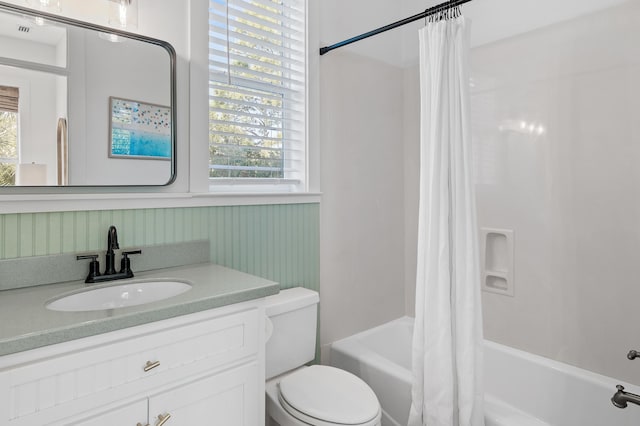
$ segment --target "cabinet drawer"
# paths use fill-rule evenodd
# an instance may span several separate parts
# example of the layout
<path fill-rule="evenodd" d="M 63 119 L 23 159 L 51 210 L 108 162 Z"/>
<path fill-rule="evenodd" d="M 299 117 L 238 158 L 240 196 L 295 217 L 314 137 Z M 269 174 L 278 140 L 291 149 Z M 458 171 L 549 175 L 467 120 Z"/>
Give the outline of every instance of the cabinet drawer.
<path fill-rule="evenodd" d="M 52 426 L 135 426 L 138 424 L 147 425 L 148 413 L 148 403 L 146 399 L 133 402 L 120 407 L 112 408 L 105 411 L 103 408 L 98 411 L 91 414 L 82 416 L 82 420 L 77 420 L 65 421 Z"/>
<path fill-rule="evenodd" d="M 259 326 L 262 322 L 260 309 L 255 308 L 225 316 L 198 320 L 190 323 L 172 327 L 170 320 L 162 331 L 128 334 L 127 338 L 106 344 L 96 344 L 87 349 L 76 351 L 8 370 L 0 373 L 0 402 L 1 425 L 6 421 L 22 424 L 21 420 L 40 418 L 44 410 L 51 414 L 49 419 L 67 415 L 76 406 L 80 407 L 89 402 L 100 403 L 103 398 L 124 397 L 160 387 L 173 380 L 203 371 L 214 370 L 241 359 L 257 355 L 260 341 Z M 153 368 L 144 371 L 148 362 L 153 364 Z"/>
<path fill-rule="evenodd" d="M 229 426 L 255 426 L 260 424 L 261 418 L 264 418 L 264 412 L 256 402 L 264 398 L 264 393 L 259 385 L 260 378 L 259 369 L 257 363 L 254 362 L 213 375 L 198 380 L 167 391 L 149 398 L 149 420 L 150 424 L 156 424 L 159 415 L 163 416 L 170 415 L 172 420 L 166 425 L 200 425 L 211 424 Z"/>

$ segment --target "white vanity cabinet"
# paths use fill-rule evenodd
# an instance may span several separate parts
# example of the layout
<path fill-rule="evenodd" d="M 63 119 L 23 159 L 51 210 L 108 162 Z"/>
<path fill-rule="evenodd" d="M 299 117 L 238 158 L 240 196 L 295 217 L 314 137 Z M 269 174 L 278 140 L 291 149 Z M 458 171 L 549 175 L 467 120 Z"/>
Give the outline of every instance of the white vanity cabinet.
<path fill-rule="evenodd" d="M 254 400 L 258 394 L 264 398 L 252 379 L 257 373 L 257 366 L 255 364 L 245 366 L 220 374 L 214 375 L 181 387 L 160 394 L 149 399 L 150 424 L 158 424 L 162 417 L 170 414 L 176 425 L 205 425 L 209 424 L 230 425 L 254 425 L 255 418 L 248 422 L 246 402 Z M 171 423 L 167 422 L 167 426 Z"/>
<path fill-rule="evenodd" d="M 254 378 L 257 374 L 257 363 L 252 363 L 226 372 L 211 375 L 182 386 L 162 392 L 147 399 L 114 409 L 91 414 L 78 421 L 67 421 L 59 424 L 78 426 L 149 425 L 160 425 L 164 419 L 164 425 L 204 425 L 209 424 L 232 425 L 253 425 L 255 420 L 252 416 L 256 408 L 247 406 L 250 401 L 255 401 L 255 397 L 261 393 Z"/>
<path fill-rule="evenodd" d="M 90 414 L 80 420 L 63 422 L 58 424 L 72 426 L 104 426 L 127 425 L 148 425 L 148 403 L 146 399 L 139 401 L 120 407 L 103 412 Z"/>
<path fill-rule="evenodd" d="M 15 426 L 67 425 L 82 426 L 119 425 L 156 425 L 218 424 L 229 426 L 251 426 L 264 424 L 264 309 L 262 300 L 246 302 L 85 338 L 0 358 L 0 425 Z"/>

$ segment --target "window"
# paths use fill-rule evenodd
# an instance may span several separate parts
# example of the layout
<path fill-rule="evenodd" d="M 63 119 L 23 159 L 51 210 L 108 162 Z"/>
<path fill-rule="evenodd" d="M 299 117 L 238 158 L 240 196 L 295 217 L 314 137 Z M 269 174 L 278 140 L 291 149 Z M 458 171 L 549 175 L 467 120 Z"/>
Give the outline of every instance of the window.
<path fill-rule="evenodd" d="M 18 158 L 18 113 L 19 91 L 17 87 L 0 86 L 0 186 L 14 186 L 17 162 Z"/>
<path fill-rule="evenodd" d="M 209 0 L 209 178 L 212 183 L 267 183 L 299 188 L 304 186 L 306 147 L 306 0 Z"/>

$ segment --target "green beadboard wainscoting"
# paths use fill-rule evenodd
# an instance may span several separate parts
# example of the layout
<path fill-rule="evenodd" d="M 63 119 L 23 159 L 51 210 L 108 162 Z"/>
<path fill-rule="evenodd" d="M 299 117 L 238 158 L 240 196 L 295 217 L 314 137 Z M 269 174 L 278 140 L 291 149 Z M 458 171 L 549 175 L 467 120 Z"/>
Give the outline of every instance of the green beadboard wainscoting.
<path fill-rule="evenodd" d="M 299 204 L 182 208 L 57 212 L 9 214 L 0 215 L 0 259 L 92 251 L 105 250 L 108 227 L 113 224 L 117 227 L 121 247 L 130 247 L 171 243 L 208 239 L 211 244 L 211 262 L 279 282 L 282 289 L 301 285 L 318 291 L 319 286 L 319 203 Z"/>

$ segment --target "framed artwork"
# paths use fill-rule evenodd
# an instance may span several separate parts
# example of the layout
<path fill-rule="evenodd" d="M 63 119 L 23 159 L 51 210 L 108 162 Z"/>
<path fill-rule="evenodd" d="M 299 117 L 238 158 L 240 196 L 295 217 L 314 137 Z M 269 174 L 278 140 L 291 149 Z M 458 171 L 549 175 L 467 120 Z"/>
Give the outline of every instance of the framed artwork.
<path fill-rule="evenodd" d="M 109 97 L 109 158 L 171 160 L 172 149 L 171 136 L 171 111 L 170 107 L 114 97 Z"/>

